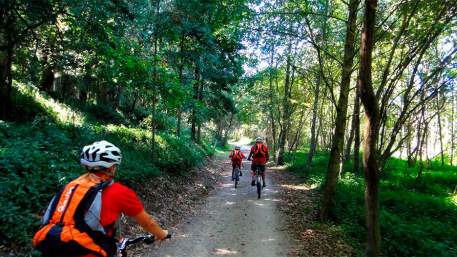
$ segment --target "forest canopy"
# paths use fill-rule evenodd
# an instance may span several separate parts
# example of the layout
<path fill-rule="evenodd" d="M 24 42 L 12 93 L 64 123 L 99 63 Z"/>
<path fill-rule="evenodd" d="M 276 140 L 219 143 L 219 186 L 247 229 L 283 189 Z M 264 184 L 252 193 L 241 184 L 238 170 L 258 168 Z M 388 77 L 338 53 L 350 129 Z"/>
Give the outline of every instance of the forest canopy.
<path fill-rule="evenodd" d="M 205 156 L 215 154 L 215 147 L 226 148 L 229 139 L 265 137 L 275 164 L 286 166 L 309 182 L 317 183 L 321 198 L 319 204 L 319 221 L 339 224 L 365 251 L 368 256 L 443 256 L 457 255 L 455 231 L 457 224 L 456 122 L 457 110 L 457 2 L 453 0 L 220 0 L 81 0 L 0 0 L 0 175 L 0 229 L 0 245 L 25 253 L 32 232 L 38 225 L 38 214 L 54 189 L 76 176 L 78 153 L 81 146 L 101 137 L 106 137 L 125 148 L 128 156 L 139 158 L 144 166 L 128 161 L 124 168 L 132 172 L 122 179 L 128 184 L 166 174 L 182 174 L 201 163 Z M 437 233 L 428 224 L 435 224 L 440 231 L 451 226 L 449 233 Z M 435 207 L 439 213 L 435 216 L 419 206 Z M 411 242 L 423 237 L 429 240 L 421 246 Z M 47 171 L 57 168 L 59 175 L 55 177 Z M 28 210 L 15 217 L 15 210 Z M 416 207 L 424 213 L 415 213 Z"/>

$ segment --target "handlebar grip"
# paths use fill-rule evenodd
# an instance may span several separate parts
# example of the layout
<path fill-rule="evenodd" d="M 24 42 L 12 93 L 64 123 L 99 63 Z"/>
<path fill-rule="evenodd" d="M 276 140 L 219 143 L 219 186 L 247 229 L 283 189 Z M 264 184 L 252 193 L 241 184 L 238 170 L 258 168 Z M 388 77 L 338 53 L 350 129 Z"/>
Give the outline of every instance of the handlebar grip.
<path fill-rule="evenodd" d="M 143 242 L 146 244 L 150 244 L 154 243 L 155 239 L 153 235 L 148 235 L 144 237 Z"/>

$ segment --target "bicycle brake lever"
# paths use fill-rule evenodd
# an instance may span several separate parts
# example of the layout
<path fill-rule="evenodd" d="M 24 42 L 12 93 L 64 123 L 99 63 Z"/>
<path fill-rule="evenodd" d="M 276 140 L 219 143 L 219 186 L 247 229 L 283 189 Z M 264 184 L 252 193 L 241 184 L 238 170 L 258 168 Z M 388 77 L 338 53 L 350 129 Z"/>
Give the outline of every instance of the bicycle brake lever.
<path fill-rule="evenodd" d="M 153 235 L 146 235 L 144 239 L 143 240 L 144 243 L 146 244 L 150 244 L 154 243 L 155 239 Z"/>
<path fill-rule="evenodd" d="M 123 238 L 119 241 L 118 245 L 118 249 L 122 251 L 123 250 L 127 247 L 127 244 L 129 240 L 128 238 Z"/>

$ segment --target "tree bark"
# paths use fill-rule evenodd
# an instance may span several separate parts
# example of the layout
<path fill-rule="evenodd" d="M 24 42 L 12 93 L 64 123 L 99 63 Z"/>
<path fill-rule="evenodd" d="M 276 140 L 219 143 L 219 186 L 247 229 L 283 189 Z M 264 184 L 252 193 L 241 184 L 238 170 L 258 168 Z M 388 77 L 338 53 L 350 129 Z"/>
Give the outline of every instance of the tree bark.
<path fill-rule="evenodd" d="M 180 47 L 180 62 L 178 74 L 181 87 L 184 87 L 183 73 L 184 61 L 183 49 L 184 47 L 184 35 L 181 36 Z M 180 102 L 179 105 L 177 109 L 177 120 L 176 135 L 179 137 L 181 133 L 182 110 L 182 105 Z"/>
<path fill-rule="evenodd" d="M 45 58 L 44 65 L 45 66 L 42 77 L 40 82 L 39 89 L 47 93 L 51 92 L 54 80 L 54 68 L 47 62 L 48 57 L 47 56 L 43 58 Z"/>
<path fill-rule="evenodd" d="M 360 89 L 357 85 L 356 90 L 356 95 L 354 101 L 354 113 L 353 117 L 354 135 L 354 153 L 353 157 L 354 173 L 357 174 L 359 173 L 360 165 L 360 156 L 359 158 L 360 152 Z"/>
<path fill-rule="evenodd" d="M 426 124 L 424 124 L 424 128 L 423 131 L 419 144 L 418 153 L 419 151 L 419 157 L 418 174 L 416 178 L 417 182 L 418 181 L 421 179 L 423 171 L 424 165 L 423 161 L 424 149 L 424 144 L 426 145 L 428 130 L 428 123 Z M 427 147 L 426 148 L 427 150 Z"/>
<path fill-rule="evenodd" d="M 157 28 L 159 23 L 160 16 L 159 11 L 160 13 L 160 0 L 155 0 L 155 16 L 157 20 L 155 25 L 154 34 L 154 40 L 153 55 L 154 59 L 153 80 L 154 80 L 152 102 L 152 114 L 151 127 L 152 131 L 151 154 L 151 159 L 153 164 L 155 161 L 155 150 L 156 144 L 155 145 L 156 124 L 156 120 L 155 122 L 156 117 L 157 99 L 158 77 L 158 73 L 157 69 L 158 63 L 158 51 L 159 33 Z"/>
<path fill-rule="evenodd" d="M 14 25 L 15 21 L 9 10 L 6 5 L 1 7 L 0 8 L 0 101 L 0 120 L 7 120 L 12 117 L 12 101 L 11 97 L 12 89 L 12 63 L 14 52 L 14 42 L 12 33 L 14 33 Z"/>
<path fill-rule="evenodd" d="M 358 85 L 360 88 L 361 100 L 365 110 L 365 114 L 367 122 L 365 131 L 363 149 L 364 147 L 363 158 L 365 179 L 366 185 L 365 194 L 366 216 L 367 238 L 367 243 L 365 257 L 376 257 L 380 255 L 381 251 L 381 239 L 379 221 L 379 201 L 378 197 L 379 175 L 379 169 L 377 161 L 377 141 L 379 133 L 379 123 L 380 119 L 379 104 L 372 85 L 372 73 L 371 69 L 372 61 L 372 55 L 374 44 L 374 35 L 377 4 L 377 0 L 365 0 L 365 11 L 363 29 L 361 39 L 359 80 Z"/>
<path fill-rule="evenodd" d="M 305 109 L 304 107 L 301 111 L 301 112 L 298 125 L 297 130 L 293 138 L 292 142 L 289 146 L 289 152 L 293 151 L 293 149 L 297 147 L 299 143 L 300 133 L 302 131 L 304 124 Z"/>
<path fill-rule="evenodd" d="M 270 93 L 269 91 L 270 105 L 269 112 L 270 120 L 272 135 L 272 144 L 273 156 L 273 160 L 276 161 L 276 149 L 277 145 L 276 132 L 276 126 L 274 114 L 274 107 L 276 106 L 276 102 L 274 99 L 273 77 L 273 71 L 274 53 L 274 45 L 271 51 L 270 65 L 269 80 L 269 87 Z"/>
<path fill-rule="evenodd" d="M 201 119 L 196 119 L 197 124 L 197 136 L 196 141 L 197 143 L 201 143 L 201 128 L 202 124 Z M 198 94 L 198 98 L 199 102 L 202 102 L 203 100 L 203 81 L 201 81 L 201 83 L 199 85 Z"/>
<path fill-rule="evenodd" d="M 441 113 L 441 108 L 440 100 L 444 101 L 445 100 L 440 98 L 440 94 L 438 94 L 437 101 L 437 117 L 439 133 L 440 148 L 441 162 L 441 166 L 444 166 L 445 162 L 444 157 L 444 151 L 442 130 Z"/>
<path fill-rule="evenodd" d="M 196 82 L 193 86 L 194 93 L 193 91 L 193 102 L 191 118 L 191 137 L 194 142 L 198 141 L 197 140 L 197 135 L 196 137 L 197 132 L 197 128 L 196 130 L 197 124 L 197 116 L 196 118 L 197 113 L 196 108 L 197 110 L 197 105 L 199 90 L 199 86 L 200 80 L 198 68 L 197 66 L 195 69 L 195 78 Z"/>
<path fill-rule="evenodd" d="M 12 47 L 8 47 L 5 51 L 0 51 L 0 100 L 1 98 L 0 105 L 0 120 L 7 120 L 11 118 L 12 104 L 11 94 L 12 92 L 12 67 L 13 51 Z"/>
<path fill-rule="evenodd" d="M 344 56 L 340 89 L 340 93 L 338 101 L 334 134 L 332 138 L 332 145 L 324 187 L 324 191 L 321 203 L 320 216 L 321 220 L 328 220 L 330 213 L 330 211 L 334 204 L 334 199 L 339 170 L 339 164 L 344 145 L 344 138 L 346 126 L 346 118 L 348 103 L 348 98 L 353 62 L 355 51 L 355 35 L 358 4 L 359 6 L 359 0 L 351 0 L 349 4 L 349 11 L 344 51 Z"/>
<path fill-rule="evenodd" d="M 317 133 L 316 129 L 319 103 L 320 85 L 321 83 L 320 74 L 319 74 L 316 81 L 316 86 L 314 91 L 313 110 L 311 125 L 311 138 L 309 150 L 307 157 L 306 167 L 305 170 L 309 171 L 311 167 L 313 156 L 316 150 L 317 142 L 318 138 L 317 137 Z"/>
<path fill-rule="evenodd" d="M 281 129 L 279 137 L 279 147 L 277 159 L 277 165 L 284 165 L 285 161 L 284 159 L 285 149 L 286 140 L 288 131 L 288 120 L 290 119 L 289 114 L 289 103 L 290 101 L 289 96 L 291 73 L 291 49 L 293 43 L 289 42 L 286 65 L 286 70 L 284 86 L 284 94 L 283 101 L 282 106 L 283 104 L 282 120 Z"/>
<path fill-rule="evenodd" d="M 454 87 L 452 87 L 452 94 L 451 92 L 452 101 L 451 108 L 452 106 L 451 115 L 451 156 L 449 162 L 450 160 L 451 167 L 454 163 L 454 142 L 455 138 L 454 131 L 454 116 L 455 102 Z"/>
<path fill-rule="evenodd" d="M 352 117 L 351 120 L 351 125 L 350 129 L 349 136 L 346 143 L 346 148 L 344 154 L 344 160 L 349 160 L 351 155 L 351 151 L 354 137 L 354 128 L 355 130 L 354 123 L 354 117 Z M 351 115 L 354 116 L 354 115 L 355 114 Z"/>

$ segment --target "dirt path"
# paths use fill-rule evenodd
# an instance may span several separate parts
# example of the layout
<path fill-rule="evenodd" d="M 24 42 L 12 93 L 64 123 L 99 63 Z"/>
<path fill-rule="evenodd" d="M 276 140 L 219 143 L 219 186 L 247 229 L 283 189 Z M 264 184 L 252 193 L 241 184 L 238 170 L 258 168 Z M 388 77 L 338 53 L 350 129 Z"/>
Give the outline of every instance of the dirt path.
<path fill-rule="evenodd" d="M 223 180 L 209 196 L 204 205 L 198 213 L 174 230 L 174 239 L 146 252 L 143 256 L 159 257 L 186 256 L 192 257 L 223 256 L 283 257 L 287 256 L 291 248 L 291 238 L 286 229 L 284 213 L 279 210 L 279 192 L 280 186 L 275 184 L 274 176 L 267 176 L 267 187 L 263 192 L 262 199 L 257 199 L 255 188 L 250 186 L 250 178 L 248 170 L 250 166 L 249 162 L 244 162 L 243 174 L 239 187 L 235 189 L 231 180 L 231 169 L 229 161 L 220 159 L 224 164 Z"/>

